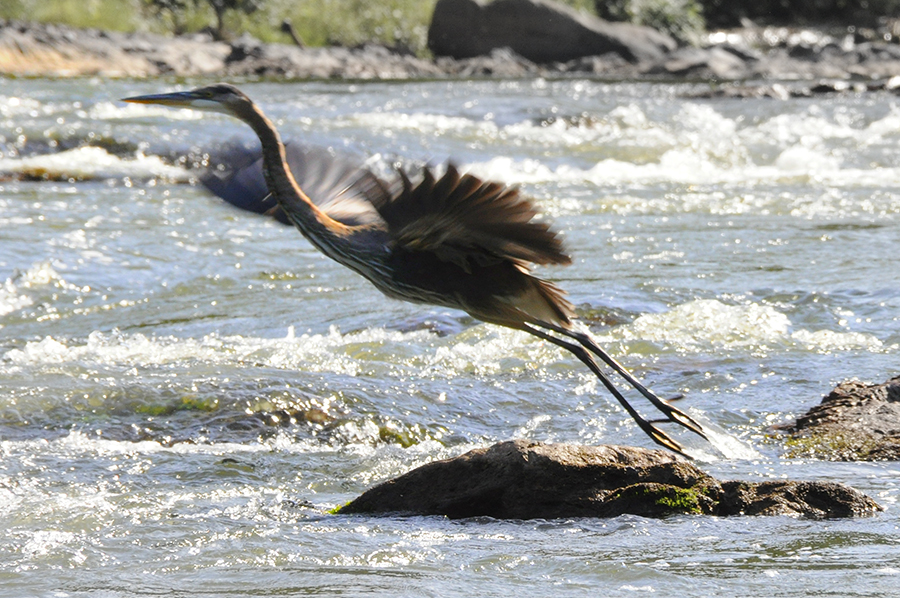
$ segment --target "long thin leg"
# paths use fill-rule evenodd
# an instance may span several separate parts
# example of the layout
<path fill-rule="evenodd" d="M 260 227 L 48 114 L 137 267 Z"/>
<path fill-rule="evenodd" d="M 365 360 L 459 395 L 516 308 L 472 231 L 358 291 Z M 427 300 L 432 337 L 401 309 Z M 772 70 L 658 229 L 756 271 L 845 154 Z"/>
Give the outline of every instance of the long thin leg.
<path fill-rule="evenodd" d="M 600 368 L 589 352 L 583 347 L 555 337 L 541 330 L 525 324 L 518 324 L 517 328 L 550 342 L 570 352 L 589 367 L 632 417 L 641 429 L 657 443 L 687 458 L 692 459 L 684 451 L 682 446 L 678 442 L 646 420 L 636 411 Z"/>
<path fill-rule="evenodd" d="M 637 379 L 623 366 L 598 345 L 590 336 L 584 333 L 565 329 L 553 324 L 542 322 L 536 322 L 535 324 L 571 338 L 577 341 L 592 353 L 600 357 L 602 361 L 619 373 L 625 380 L 645 397 L 656 407 L 666 415 L 667 419 L 681 425 L 704 438 L 707 438 L 700 424 L 688 414 L 673 406 L 661 398 L 645 386 Z"/>

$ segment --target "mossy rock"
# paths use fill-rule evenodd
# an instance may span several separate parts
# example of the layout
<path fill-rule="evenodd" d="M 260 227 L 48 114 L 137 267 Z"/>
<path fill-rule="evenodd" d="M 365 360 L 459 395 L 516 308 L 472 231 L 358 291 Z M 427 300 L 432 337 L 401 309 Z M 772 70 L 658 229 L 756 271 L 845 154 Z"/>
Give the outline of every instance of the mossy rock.
<path fill-rule="evenodd" d="M 817 517 L 833 517 L 872 514 L 881 509 L 872 499 L 846 486 L 830 483 L 781 481 L 776 483 L 719 482 L 692 464 L 664 451 L 620 446 L 589 446 L 541 443 L 518 440 L 474 450 L 455 458 L 430 463 L 401 476 L 378 485 L 333 512 L 337 514 L 393 514 L 438 515 L 454 518 L 489 517 L 508 519 L 607 517 L 629 514 L 651 517 L 679 515 L 717 515 L 772 514 Z"/>
<path fill-rule="evenodd" d="M 793 458 L 813 458 L 842 461 L 900 460 L 900 376 L 879 384 L 868 384 L 857 381 L 847 381 L 840 384 L 813 407 L 795 421 L 775 428 L 788 433 L 784 442 L 786 456 Z"/>

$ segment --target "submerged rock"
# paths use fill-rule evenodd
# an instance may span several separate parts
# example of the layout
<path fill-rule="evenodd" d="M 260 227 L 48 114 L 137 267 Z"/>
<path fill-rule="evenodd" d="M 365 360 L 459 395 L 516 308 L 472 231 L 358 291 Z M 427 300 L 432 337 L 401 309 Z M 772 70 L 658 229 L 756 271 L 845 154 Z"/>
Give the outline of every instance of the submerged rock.
<path fill-rule="evenodd" d="M 718 515 L 790 515 L 820 518 L 868 515 L 881 509 L 874 501 L 860 492 L 841 484 L 821 482 L 720 482 L 690 463 L 664 451 L 620 446 L 589 446 L 543 443 L 515 440 L 472 451 L 458 457 L 431 463 L 372 488 L 337 511 L 341 513 L 440 515 L 455 518 L 486 516 L 507 519 L 590 517 L 609 517 L 627 514 L 654 517 L 683 513 Z"/>
<path fill-rule="evenodd" d="M 900 375 L 881 384 L 867 384 L 857 381 L 845 381 L 840 384 L 818 404 L 794 422 L 778 427 L 789 434 L 787 445 L 789 455 L 793 457 L 812 457 L 846 461 L 900 460 Z"/>

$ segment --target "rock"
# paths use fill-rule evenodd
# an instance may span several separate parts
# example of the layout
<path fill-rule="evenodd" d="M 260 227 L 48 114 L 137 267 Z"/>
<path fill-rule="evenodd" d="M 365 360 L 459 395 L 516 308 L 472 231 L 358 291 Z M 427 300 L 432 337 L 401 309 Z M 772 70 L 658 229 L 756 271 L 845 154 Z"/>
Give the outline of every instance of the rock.
<path fill-rule="evenodd" d="M 896 75 L 882 82 L 873 84 L 870 88 L 872 90 L 881 90 L 892 91 L 896 92 L 900 87 L 900 75 Z"/>
<path fill-rule="evenodd" d="M 458 60 L 446 58 L 437 58 L 437 64 L 442 72 L 461 77 L 494 77 L 511 78 L 546 75 L 546 69 L 516 54 L 507 48 L 499 48 L 491 51 L 488 55 Z"/>
<path fill-rule="evenodd" d="M 178 76 L 273 76 L 298 78 L 398 79 L 432 77 L 443 74 L 434 62 L 390 51 L 382 46 L 371 45 L 360 48 L 305 48 L 284 44 L 266 44 L 249 36 L 243 36 L 230 44 L 213 40 L 207 35 L 169 37 L 144 33 L 127 34 L 32 23 L 0 24 L 0 74 L 43 76 L 71 76 L 98 75 L 112 77 L 143 77 L 167 74 Z"/>
<path fill-rule="evenodd" d="M 832 0 L 801 1 L 769 0 L 759 0 L 752 2 L 724 2 L 720 0 L 700 0 L 704 16 L 709 24 L 717 26 L 736 26 L 743 20 L 761 21 L 779 23 L 810 23 L 875 24 L 896 13 L 896 5 L 890 2 L 866 1 L 851 2 Z"/>
<path fill-rule="evenodd" d="M 373 488 L 336 511 L 342 513 L 441 515 L 453 518 L 486 517 L 519 519 L 585 517 L 610 517 L 624 514 L 657 517 L 680 513 L 720 515 L 771 514 L 817 517 L 835 517 L 871 514 L 881 509 L 873 500 L 849 487 L 833 483 L 807 482 L 719 482 L 690 463 L 664 451 L 620 446 L 589 446 L 541 443 L 517 440 L 497 444 L 485 449 L 477 449 L 458 457 L 428 464 Z"/>
<path fill-rule="evenodd" d="M 620 76 L 633 76 L 634 67 L 618 54 L 611 52 L 603 55 L 583 57 L 563 64 L 561 70 L 574 73 L 587 73 L 599 75 Z"/>
<path fill-rule="evenodd" d="M 709 89 L 685 94 L 685 97 L 694 99 L 735 98 L 745 99 L 750 98 L 768 98 L 780 100 L 786 100 L 792 97 L 807 97 L 811 95 L 808 89 L 792 89 L 777 83 L 770 85 L 742 85 L 728 84 L 716 86 Z"/>
<path fill-rule="evenodd" d="M 720 515 L 801 515 L 812 518 L 850 517 L 872 514 L 882 509 L 871 498 L 845 485 L 832 482 L 803 482 L 775 481 L 750 484 L 743 482 L 732 481 L 722 483 L 723 491 Z"/>
<path fill-rule="evenodd" d="M 325 79 L 341 78 L 362 79 L 399 79 L 433 77 L 443 73 L 436 64 L 408 54 L 397 53 L 381 45 L 371 44 L 356 48 L 331 47 L 327 48 L 301 48 L 295 45 L 279 44 L 266 44 L 249 36 L 243 36 L 231 43 L 231 50 L 226 60 L 225 72 L 230 76 L 257 76 L 304 79 L 310 78 Z"/>
<path fill-rule="evenodd" d="M 746 78 L 792 79 L 803 80 L 826 78 L 836 79 L 847 78 L 871 79 L 876 78 L 888 78 L 900 73 L 900 46 L 882 41 L 861 41 L 852 35 L 835 37 L 815 28 L 777 27 L 756 27 L 751 25 L 738 30 L 711 32 L 708 37 L 712 45 L 730 51 L 736 48 L 752 48 L 753 61 L 741 56 L 751 69 Z"/>
<path fill-rule="evenodd" d="M 791 98 L 810 97 L 833 94 L 856 94 L 873 91 L 892 91 L 896 93 L 896 89 L 900 88 L 900 77 L 892 79 L 869 82 L 849 82 L 845 80 L 827 80 L 821 81 L 811 86 L 777 84 L 745 85 L 726 82 L 713 86 L 709 89 L 685 93 L 682 97 L 697 99 L 730 98 L 770 98 L 784 100 Z"/>
<path fill-rule="evenodd" d="M 671 54 L 666 60 L 656 64 L 646 72 L 653 74 L 663 74 L 707 79 L 711 78 L 734 79 L 746 76 L 749 71 L 744 61 L 734 53 L 715 47 L 705 49 L 697 48 L 683 48 Z"/>
<path fill-rule="evenodd" d="M 13 23 L 0 27 L 0 73 L 31 76 L 73 76 L 96 75 L 112 77 L 139 77 L 172 74 L 183 76 L 205 75 L 222 71 L 228 46 L 201 35 L 172 38 L 146 33 L 127 34 L 36 23 Z"/>
<path fill-rule="evenodd" d="M 809 88 L 809 95 L 821 95 L 838 93 L 857 92 L 868 91 L 868 85 L 861 83 L 852 84 L 846 81 L 839 80 L 837 81 L 821 81 Z"/>
<path fill-rule="evenodd" d="M 586 56 L 601 55 L 613 51 L 632 62 L 656 60 L 678 47 L 676 42 L 667 35 L 646 27 L 620 23 L 611 23 L 576 11 L 552 0 L 495 0 L 487 5 L 481 0 L 438 0 L 428 32 L 428 46 L 435 55 L 461 59 L 487 55 L 494 49 L 507 47 L 529 60 L 538 63 L 565 62 Z"/>
<path fill-rule="evenodd" d="M 816 406 L 792 423 L 777 427 L 790 435 L 787 443 L 788 455 L 792 457 L 812 457 L 843 461 L 900 460 L 900 375 L 882 384 L 867 384 L 856 381 L 847 381 L 840 384 Z"/>

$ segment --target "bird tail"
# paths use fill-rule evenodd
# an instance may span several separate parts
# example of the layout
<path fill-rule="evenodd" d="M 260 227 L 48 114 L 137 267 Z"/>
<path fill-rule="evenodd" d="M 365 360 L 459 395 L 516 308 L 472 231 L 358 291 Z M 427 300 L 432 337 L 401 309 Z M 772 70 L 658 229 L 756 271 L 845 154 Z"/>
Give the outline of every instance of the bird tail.
<path fill-rule="evenodd" d="M 494 297 L 497 301 L 491 304 L 490 309 L 485 311 L 479 310 L 469 311 L 474 316 L 487 322 L 519 329 L 523 323 L 536 324 L 549 324 L 569 330 L 574 314 L 574 308 L 565 296 L 565 292 L 551 283 L 528 275 L 525 285 L 512 295 Z"/>

